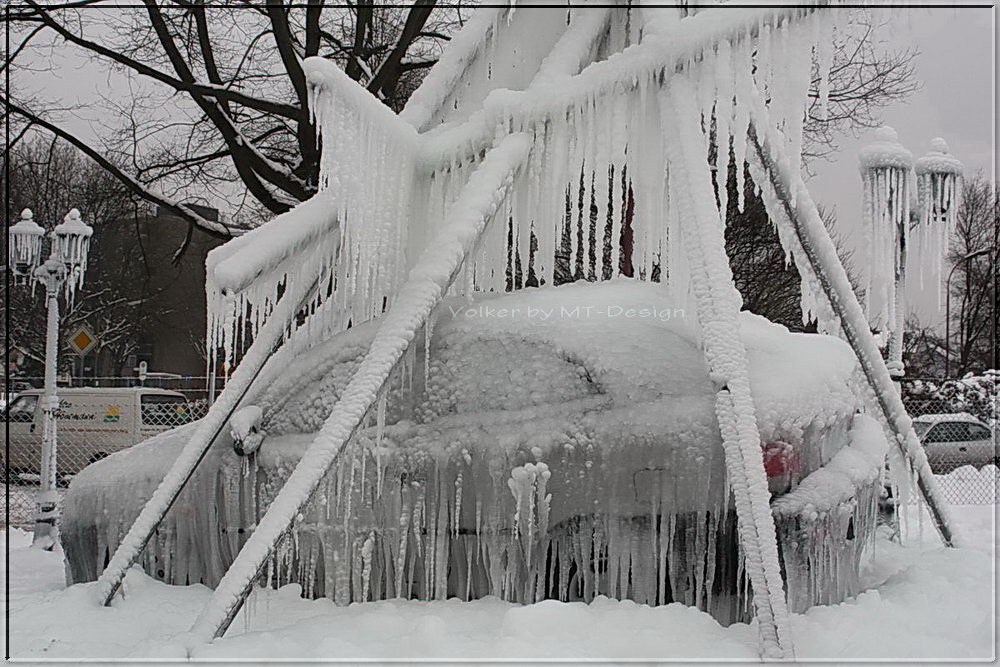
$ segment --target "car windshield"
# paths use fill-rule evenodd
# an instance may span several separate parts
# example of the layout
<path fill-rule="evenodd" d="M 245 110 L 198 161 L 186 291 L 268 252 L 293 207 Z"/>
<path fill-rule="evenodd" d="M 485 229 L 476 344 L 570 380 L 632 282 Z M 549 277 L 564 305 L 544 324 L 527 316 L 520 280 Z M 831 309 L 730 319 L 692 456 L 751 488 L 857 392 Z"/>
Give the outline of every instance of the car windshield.
<path fill-rule="evenodd" d="M 141 396 L 141 410 L 143 423 L 147 425 L 160 426 L 178 426 L 192 421 L 187 399 L 182 396 L 159 395 L 151 394 Z"/>
<path fill-rule="evenodd" d="M 7 418 L 9 422 L 32 422 L 33 416 L 38 399 L 37 395 L 28 395 L 26 396 L 21 396 L 11 403 L 7 410 Z"/>
<path fill-rule="evenodd" d="M 914 429 L 918 437 L 923 437 L 928 430 L 930 428 L 931 424 L 927 422 L 923 422 L 915 421 L 913 424 Z"/>

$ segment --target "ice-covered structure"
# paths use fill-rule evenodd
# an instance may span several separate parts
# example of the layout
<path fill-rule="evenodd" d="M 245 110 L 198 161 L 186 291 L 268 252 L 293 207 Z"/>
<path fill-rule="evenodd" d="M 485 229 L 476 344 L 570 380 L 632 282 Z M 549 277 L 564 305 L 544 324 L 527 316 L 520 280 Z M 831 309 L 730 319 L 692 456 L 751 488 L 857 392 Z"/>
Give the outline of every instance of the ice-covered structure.
<path fill-rule="evenodd" d="M 723 622 L 750 620 L 712 386 L 695 333 L 656 283 L 621 279 L 595 285 L 582 282 L 551 288 L 446 300 L 436 311 L 427 368 L 421 350 L 389 385 L 381 412 L 362 425 L 342 459 L 322 481 L 316 496 L 265 570 L 265 579 L 276 584 L 299 582 L 307 595 L 324 595 L 343 603 L 401 596 L 425 598 L 494 596 L 525 602 L 546 598 L 589 600 L 599 594 L 656 604 L 678 601 L 708 610 Z M 855 591 L 859 554 L 869 542 L 886 442 L 874 419 L 857 413 L 865 404 L 855 382 L 856 361 L 848 346 L 833 337 L 793 333 L 746 312 L 740 320 L 783 557 L 793 610 L 838 600 Z M 294 468 L 369 348 L 376 321 L 296 355 L 276 353 L 238 413 L 231 438 L 221 437 L 144 554 L 143 567 L 172 583 L 218 583 L 246 535 Z M 68 553 L 75 581 L 96 579 L 105 554 L 116 545 L 139 508 L 99 492 L 106 483 L 127 497 L 146 498 L 191 434 L 182 429 L 134 448 L 114 461 L 87 469 L 74 483 L 67 524 L 97 528 L 93 536 L 67 536 Z M 267 437 L 253 462 L 232 453 L 258 420 Z"/>
<path fill-rule="evenodd" d="M 953 539 L 929 467 L 823 225 L 798 173 L 801 131 L 814 64 L 824 92 L 835 13 L 821 6 L 671 7 L 625 2 L 613 7 L 486 7 L 465 25 L 398 118 L 324 59 L 304 61 L 322 147 L 322 189 L 313 199 L 209 255 L 210 344 L 235 366 L 225 390 L 204 420 L 102 463 L 76 482 L 77 507 L 94 509 L 94 482 L 116 475 L 146 506 L 73 519 L 65 543 L 79 579 L 92 578 L 113 550 L 96 591 L 109 604 L 127 568 L 138 560 L 172 581 L 206 580 L 216 591 L 192 630 L 203 641 L 223 633 L 256 583 L 296 578 L 308 592 L 347 600 L 396 595 L 500 595 L 520 600 L 606 593 L 652 602 L 684 600 L 731 620 L 753 610 L 765 657 L 793 656 L 787 608 L 844 597 L 869 529 L 884 443 L 876 419 L 909 465 L 946 543 Z M 799 343 L 743 314 L 724 249 L 725 179 L 731 162 L 749 168 L 787 251 L 803 278 L 803 310 L 845 343 L 829 340 L 829 369 L 817 346 L 807 381 L 782 365 Z M 609 310 L 613 298 L 650 310 L 681 309 L 696 316 L 644 329 L 633 321 L 613 327 L 542 327 L 528 321 L 441 324 L 443 298 L 490 308 L 490 295 L 513 291 L 507 309 L 570 297 Z M 249 404 L 260 405 L 265 442 L 243 472 L 225 444 L 229 416 Z M 463 370 L 486 359 L 491 382 L 470 384 Z M 153 461 L 153 448 L 176 452 L 170 471 Z M 776 376 L 788 386 L 769 395 L 767 383 Z M 621 509 L 625 493 L 643 511 Z M 499 415 L 481 409 L 497 397 Z M 554 288 L 557 278 L 582 285 Z"/>

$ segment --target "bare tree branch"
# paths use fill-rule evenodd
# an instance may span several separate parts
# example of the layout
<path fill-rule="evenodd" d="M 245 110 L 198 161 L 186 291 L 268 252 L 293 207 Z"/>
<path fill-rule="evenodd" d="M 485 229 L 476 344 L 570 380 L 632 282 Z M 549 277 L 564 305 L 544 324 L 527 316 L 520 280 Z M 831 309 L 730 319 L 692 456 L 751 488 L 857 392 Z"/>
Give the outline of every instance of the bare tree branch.
<path fill-rule="evenodd" d="M 5 105 L 18 114 L 28 119 L 34 124 L 44 128 L 56 136 L 74 146 L 93 160 L 137 195 L 146 200 L 160 206 L 181 218 L 217 236 L 227 237 L 232 236 L 232 230 L 225 225 L 206 219 L 184 204 L 170 200 L 149 189 L 80 139 L 73 133 L 67 131 L 39 116 L 11 102 L 6 96 L 2 96 Z"/>

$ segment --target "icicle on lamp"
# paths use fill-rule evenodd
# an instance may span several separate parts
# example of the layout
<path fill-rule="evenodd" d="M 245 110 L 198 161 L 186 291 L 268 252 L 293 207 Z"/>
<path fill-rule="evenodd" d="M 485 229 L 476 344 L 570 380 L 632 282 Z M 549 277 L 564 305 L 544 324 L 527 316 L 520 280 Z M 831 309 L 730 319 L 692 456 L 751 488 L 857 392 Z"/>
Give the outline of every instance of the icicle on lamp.
<path fill-rule="evenodd" d="M 21 213 L 19 221 L 8 228 L 8 267 L 12 274 L 15 284 L 27 284 L 40 261 L 42 250 L 42 240 L 45 232 L 43 228 L 34 221 L 32 211 L 26 208 Z"/>
<path fill-rule="evenodd" d="M 887 125 L 876 130 L 874 142 L 864 147 L 860 154 L 860 167 L 863 184 L 863 221 L 866 249 L 865 304 L 869 321 L 878 328 L 893 331 L 902 326 L 897 290 L 903 265 L 902 258 L 907 239 L 910 214 L 910 195 L 913 155 L 900 144 L 896 131 Z"/>
<path fill-rule="evenodd" d="M 55 227 L 52 233 L 52 254 L 50 258 L 61 262 L 67 273 L 65 285 L 67 296 L 71 299 L 76 287 L 82 287 L 83 279 L 86 270 L 90 242 L 93 232 L 93 228 L 84 223 L 79 210 L 74 207 L 65 217 L 62 223 Z"/>
<path fill-rule="evenodd" d="M 956 219 L 963 169 L 963 164 L 950 154 L 946 141 L 939 137 L 931 141 L 929 152 L 918 160 L 915 165 L 917 198 L 918 203 L 915 227 L 911 231 L 913 242 L 910 247 L 911 256 L 920 268 L 919 274 L 922 287 L 926 275 L 931 284 L 938 286 L 940 282 L 942 261 L 947 248 L 948 239 Z M 940 308 L 940 290 L 938 289 L 938 305 Z"/>

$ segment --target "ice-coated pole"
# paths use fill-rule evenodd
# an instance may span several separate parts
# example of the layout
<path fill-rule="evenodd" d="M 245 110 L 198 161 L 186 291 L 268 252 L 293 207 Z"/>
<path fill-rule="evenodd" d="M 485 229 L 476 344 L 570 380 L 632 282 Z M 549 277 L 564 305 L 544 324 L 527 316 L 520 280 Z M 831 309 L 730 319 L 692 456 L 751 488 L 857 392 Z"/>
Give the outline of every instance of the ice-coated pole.
<path fill-rule="evenodd" d="M 56 488 L 58 472 L 58 440 L 57 417 L 59 402 L 56 386 L 59 340 L 59 298 L 62 288 L 71 301 L 76 287 L 81 286 L 85 274 L 92 228 L 84 223 L 78 209 L 73 208 L 50 234 L 50 253 L 48 258 L 39 265 L 45 233 L 43 228 L 35 223 L 30 208 L 22 211 L 19 222 L 8 228 L 8 265 L 17 283 L 34 282 L 44 286 L 47 312 L 44 383 L 41 405 L 43 416 L 41 459 L 39 463 L 40 491 L 36 499 L 36 517 L 32 545 L 50 551 L 58 541 L 59 494 Z"/>
<path fill-rule="evenodd" d="M 57 422 L 56 417 L 59 401 L 56 391 L 56 379 L 58 347 L 59 289 L 64 271 L 59 262 L 49 258 L 38 270 L 36 279 L 44 284 L 47 309 L 44 386 L 42 402 L 43 420 L 43 430 L 40 475 L 40 492 L 36 500 L 36 517 L 32 545 L 50 551 L 58 541 L 57 523 L 59 511 L 59 496 L 56 488 L 57 466 Z"/>

